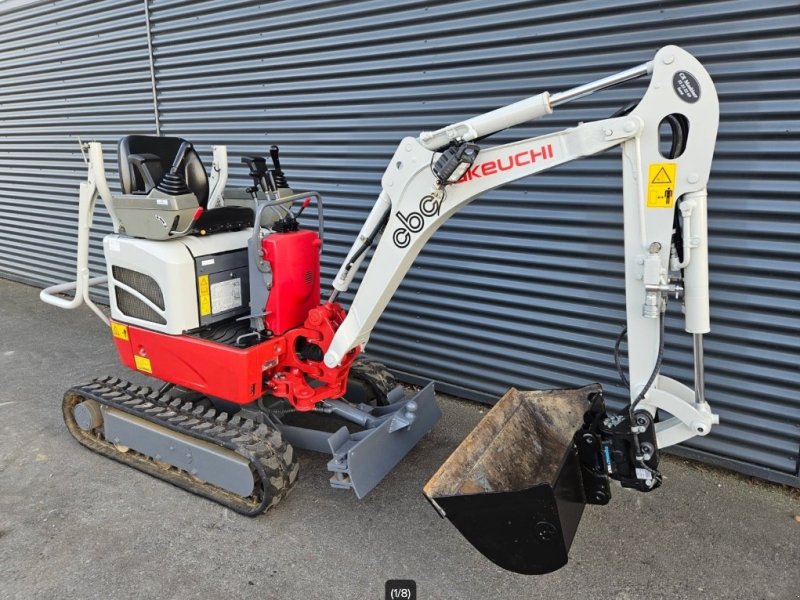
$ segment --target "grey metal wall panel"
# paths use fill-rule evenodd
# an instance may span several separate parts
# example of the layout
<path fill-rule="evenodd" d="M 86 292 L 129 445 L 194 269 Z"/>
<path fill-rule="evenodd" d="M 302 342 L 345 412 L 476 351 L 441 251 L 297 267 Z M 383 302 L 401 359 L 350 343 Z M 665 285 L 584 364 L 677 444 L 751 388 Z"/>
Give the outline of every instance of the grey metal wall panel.
<path fill-rule="evenodd" d="M 723 421 L 710 438 L 694 440 L 686 446 L 775 479 L 797 483 L 800 409 L 798 398 L 800 259 L 797 180 L 800 108 L 797 35 L 800 31 L 797 1 L 668 2 L 588 0 L 562 3 L 514 2 L 253 2 L 154 0 L 152 16 L 158 97 L 163 131 L 192 138 L 208 156 L 210 143 L 228 143 L 231 157 L 281 145 L 292 184 L 320 190 L 328 204 L 324 276 L 329 282 L 379 189 L 381 173 L 399 140 L 546 89 L 554 92 L 647 60 L 660 45 L 678 42 L 701 58 L 717 82 L 723 114 L 711 188 L 713 334 L 707 340 L 708 397 Z M 423 252 L 373 335 L 369 351 L 400 371 L 440 381 L 442 389 L 480 399 L 495 398 L 510 385 L 534 388 L 604 382 L 613 401 L 623 398 L 612 362 L 612 344 L 624 318 L 620 152 L 611 152 L 488 194 L 447 223 Z M 567 106 L 537 124 L 495 136 L 501 142 L 607 116 L 641 93 L 644 84 L 634 83 Z M 669 324 L 666 373 L 691 382 L 690 341 L 680 334 L 680 320 L 674 315 Z M 233 179 L 245 184 L 244 169 L 236 167 Z"/>
<path fill-rule="evenodd" d="M 555 4 L 525 1 L 386 2 L 151 0 L 152 30 L 162 132 L 192 139 L 209 162 L 211 144 L 228 144 L 230 159 L 280 143 L 290 180 L 296 188 L 315 188 L 326 196 L 328 211 L 324 277 L 329 282 L 379 190 L 380 175 L 400 139 L 542 91 L 558 91 L 649 59 L 660 44 L 680 43 L 708 66 L 720 93 L 722 120 L 712 179 L 710 206 L 713 334 L 707 338 L 708 397 L 724 421 L 708 438 L 692 440 L 682 451 L 750 473 L 798 485 L 800 322 L 800 258 L 797 183 L 800 114 L 797 39 L 800 29 L 797 0 L 686 2 L 580 0 Z M 613 402 L 623 399 L 613 366 L 611 346 L 624 318 L 619 152 L 610 152 L 498 190 L 466 208 L 436 234 L 411 271 L 374 334 L 369 351 L 412 379 L 436 378 L 441 389 L 481 400 L 494 398 L 510 385 L 533 388 L 603 382 Z M 18 5 L 3 17 L 0 41 L 0 273 L 43 284 L 70 277 L 74 252 L 76 188 L 84 173 L 75 136 L 106 141 L 109 181 L 115 167 L 112 144 L 121 134 L 154 131 L 143 2 L 59 1 Z M 564 107 L 545 120 L 493 137 L 499 143 L 607 116 L 642 93 L 642 83 L 632 83 Z M 668 327 L 667 374 L 691 381 L 689 344 L 674 313 Z M 233 167 L 233 182 L 247 183 L 243 167 Z M 100 270 L 103 258 L 95 245 L 92 262 Z"/>
<path fill-rule="evenodd" d="M 141 0 L 61 1 L 20 5 L 2 13 L 0 32 L 0 275 L 42 285 L 74 280 L 78 187 L 87 174 L 77 139 L 103 141 L 109 181 L 116 190 L 116 142 L 123 133 L 154 132 L 153 106 L 143 4 Z M 110 219 L 102 209 L 97 216 L 90 258 L 91 267 L 98 273 L 105 272 L 100 237 L 110 229 Z"/>

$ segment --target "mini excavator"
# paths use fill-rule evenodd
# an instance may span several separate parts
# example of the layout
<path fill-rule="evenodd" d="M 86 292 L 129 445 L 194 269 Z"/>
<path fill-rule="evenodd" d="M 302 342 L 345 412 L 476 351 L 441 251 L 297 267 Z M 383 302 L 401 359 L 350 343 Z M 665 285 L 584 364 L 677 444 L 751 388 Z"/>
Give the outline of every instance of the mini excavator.
<path fill-rule="evenodd" d="M 622 153 L 626 327 L 617 341 L 617 367 L 630 392 L 630 403 L 618 413 L 608 412 L 599 383 L 568 390 L 508 391 L 425 485 L 424 495 L 483 555 L 507 570 L 529 574 L 547 573 L 564 565 L 586 504 L 608 504 L 613 480 L 644 493 L 660 487 L 660 450 L 695 436 L 706 436 L 718 419 L 703 397 L 703 335 L 709 332 L 707 187 L 720 112 L 714 84 L 700 62 L 681 48 L 666 45 L 651 61 L 567 91 L 541 94 L 452 125 L 401 140 L 382 178 L 382 190 L 323 301 L 320 289 L 320 259 L 324 238 L 324 202 L 316 191 L 295 192 L 289 185 L 275 145 L 267 157 L 243 156 L 254 185 L 246 188 L 229 187 L 227 148 L 214 146 L 210 177 L 192 143 L 177 137 L 129 135 L 118 144 L 120 195 L 110 193 L 100 143 L 82 144 L 89 175 L 80 188 L 76 280 L 42 290 L 41 300 L 68 310 L 85 303 L 108 325 L 122 364 L 158 382 L 148 387 L 106 376 L 66 390 L 62 412 L 69 432 L 85 447 L 252 517 L 274 506 L 293 488 L 299 471 L 294 448 L 330 453 L 331 485 L 365 496 L 441 418 L 432 384 L 408 393 L 384 366 L 363 356 L 371 331 L 425 243 L 448 218 L 481 194 L 508 183 L 619 146 Z M 565 103 L 642 76 L 651 78 L 643 97 L 611 117 L 528 139 L 491 147 L 485 139 L 494 133 L 546 116 Z M 693 388 L 661 374 L 666 303 L 671 296 L 682 303 L 686 331 L 693 336 L 695 379 Z M 102 198 L 114 226 L 103 242 L 107 275 L 92 278 L 89 269 L 89 237 L 97 198 Z M 347 311 L 338 303 L 373 246 L 375 250 Z M 107 287 L 110 317 L 89 296 L 95 286 Z M 317 228 L 300 228 L 299 218 L 313 203 Z M 627 377 L 618 359 L 625 334 L 628 346 Z M 332 427 L 312 427 L 303 419 L 312 412 Z"/>

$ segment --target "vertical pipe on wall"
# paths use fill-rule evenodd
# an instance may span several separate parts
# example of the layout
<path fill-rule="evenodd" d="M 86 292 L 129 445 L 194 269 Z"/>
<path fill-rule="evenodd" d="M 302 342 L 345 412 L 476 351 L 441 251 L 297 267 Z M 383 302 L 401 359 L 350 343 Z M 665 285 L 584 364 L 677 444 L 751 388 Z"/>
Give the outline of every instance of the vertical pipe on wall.
<path fill-rule="evenodd" d="M 158 106 L 154 63 L 152 39 L 149 4 L 149 0 L 144 0 L 144 4 L 146 28 L 148 53 L 153 101 L 153 107 L 155 123 L 156 135 L 160 135 L 160 122 Z"/>

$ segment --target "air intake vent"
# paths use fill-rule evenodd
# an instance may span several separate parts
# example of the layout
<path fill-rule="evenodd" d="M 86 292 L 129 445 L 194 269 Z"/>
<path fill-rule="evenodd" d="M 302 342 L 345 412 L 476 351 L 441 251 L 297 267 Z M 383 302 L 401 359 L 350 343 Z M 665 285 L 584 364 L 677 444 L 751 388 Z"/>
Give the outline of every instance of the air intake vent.
<path fill-rule="evenodd" d="M 112 266 L 112 273 L 115 280 L 135 290 L 163 311 L 165 307 L 163 294 L 158 284 L 152 277 L 139 272 L 116 266 Z M 117 305 L 120 311 L 127 316 L 148 321 L 162 325 L 166 325 L 166 319 L 137 297 L 115 285 L 114 288 Z"/>
<path fill-rule="evenodd" d="M 135 271 L 117 266 L 113 266 L 112 271 L 114 279 L 137 291 L 164 311 L 165 305 L 163 295 L 159 285 L 153 278 L 145 274 Z"/>
<path fill-rule="evenodd" d="M 304 276 L 304 280 L 305 284 L 309 286 L 313 285 L 314 281 L 314 276 L 312 271 L 306 271 Z"/>
<path fill-rule="evenodd" d="M 163 325 L 166 325 L 166 319 L 161 316 L 150 307 L 139 299 L 128 292 L 118 287 L 114 287 L 118 308 L 124 315 L 135 318 L 144 320 Z"/>

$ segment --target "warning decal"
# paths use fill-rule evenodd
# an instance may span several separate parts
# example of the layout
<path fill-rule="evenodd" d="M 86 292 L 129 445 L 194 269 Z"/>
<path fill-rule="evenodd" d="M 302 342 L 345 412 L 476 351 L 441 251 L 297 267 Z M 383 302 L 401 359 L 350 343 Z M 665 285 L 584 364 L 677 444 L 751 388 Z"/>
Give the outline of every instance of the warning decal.
<path fill-rule="evenodd" d="M 676 177 L 676 163 L 653 163 L 649 165 L 649 172 L 647 190 L 647 208 L 672 208 L 674 205 L 674 197 Z"/>
<path fill-rule="evenodd" d="M 124 341 L 129 341 L 128 329 L 126 325 L 118 323 L 111 321 L 112 336 Z"/>
<path fill-rule="evenodd" d="M 663 166 L 662 166 L 656 174 L 651 181 L 651 183 L 656 183 L 665 184 L 672 183 L 671 179 Z"/>
<path fill-rule="evenodd" d="M 198 277 L 198 291 L 200 315 L 205 316 L 211 314 L 211 304 L 209 284 L 209 279 L 208 275 L 202 275 Z"/>
<path fill-rule="evenodd" d="M 134 360 L 136 369 L 143 372 L 152 374 L 152 368 L 150 360 L 148 358 L 138 355 L 134 355 Z"/>

